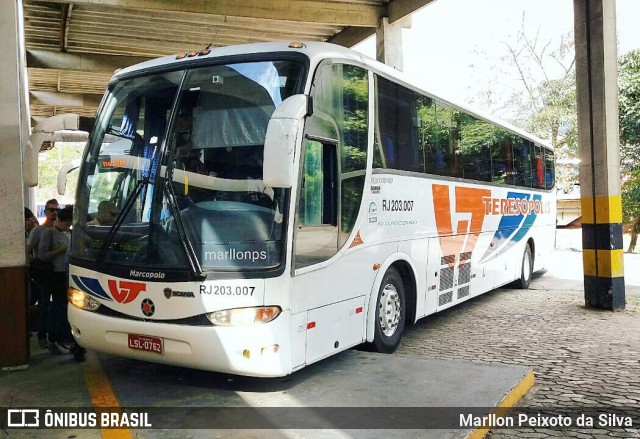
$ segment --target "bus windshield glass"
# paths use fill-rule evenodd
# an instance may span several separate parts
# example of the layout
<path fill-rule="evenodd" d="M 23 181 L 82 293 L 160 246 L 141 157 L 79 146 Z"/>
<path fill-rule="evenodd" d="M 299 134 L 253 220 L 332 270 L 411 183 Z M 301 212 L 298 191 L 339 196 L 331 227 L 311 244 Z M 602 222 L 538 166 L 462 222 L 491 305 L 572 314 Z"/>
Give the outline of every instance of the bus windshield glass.
<path fill-rule="evenodd" d="M 121 79 L 110 84 L 91 136 L 78 186 L 76 210 L 79 215 L 73 229 L 72 257 L 90 262 L 158 269 L 184 270 L 195 266 L 207 271 L 269 270 L 279 267 L 284 257 L 288 190 L 268 187 L 262 182 L 262 162 L 267 124 L 276 107 L 289 96 L 302 92 L 305 62 L 291 59 L 245 61 L 241 63 L 212 65 Z"/>

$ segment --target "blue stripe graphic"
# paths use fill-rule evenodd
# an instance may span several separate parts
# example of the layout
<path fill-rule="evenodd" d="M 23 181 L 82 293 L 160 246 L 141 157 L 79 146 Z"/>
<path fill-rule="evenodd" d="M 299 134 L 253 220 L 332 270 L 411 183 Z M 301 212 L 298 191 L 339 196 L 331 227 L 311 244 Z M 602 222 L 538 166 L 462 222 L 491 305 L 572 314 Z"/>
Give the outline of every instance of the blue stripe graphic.
<path fill-rule="evenodd" d="M 534 210 L 530 210 L 526 216 L 521 213 L 518 215 L 503 215 L 500 221 L 498 228 L 491 242 L 490 246 L 480 260 L 480 264 L 504 253 L 523 238 L 533 224 L 537 216 Z M 508 192 L 507 197 L 509 199 L 529 200 L 529 195 L 524 193 Z M 532 200 L 541 200 L 541 195 L 535 195 Z"/>
<path fill-rule="evenodd" d="M 86 292 L 94 296 L 105 300 L 112 301 L 114 300 L 105 292 L 98 280 L 94 278 L 82 277 L 75 275 L 71 275 L 72 279 L 76 284 L 79 287 Z"/>

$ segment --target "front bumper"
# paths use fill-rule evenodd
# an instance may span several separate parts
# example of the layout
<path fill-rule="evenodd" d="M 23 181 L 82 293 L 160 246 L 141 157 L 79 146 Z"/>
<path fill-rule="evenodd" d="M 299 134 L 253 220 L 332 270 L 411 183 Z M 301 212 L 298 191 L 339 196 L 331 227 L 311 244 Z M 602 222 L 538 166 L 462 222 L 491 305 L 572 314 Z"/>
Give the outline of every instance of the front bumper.
<path fill-rule="evenodd" d="M 291 373 L 290 322 L 289 311 L 284 311 L 275 319 L 268 323 L 243 326 L 194 326 L 140 321 L 111 317 L 79 309 L 71 305 L 68 308 L 68 316 L 74 337 L 81 346 L 90 350 L 139 360 L 232 374 L 263 377 L 272 377 L 283 376 Z M 137 334 L 163 338 L 163 354 L 130 349 L 128 345 L 128 334 Z"/>

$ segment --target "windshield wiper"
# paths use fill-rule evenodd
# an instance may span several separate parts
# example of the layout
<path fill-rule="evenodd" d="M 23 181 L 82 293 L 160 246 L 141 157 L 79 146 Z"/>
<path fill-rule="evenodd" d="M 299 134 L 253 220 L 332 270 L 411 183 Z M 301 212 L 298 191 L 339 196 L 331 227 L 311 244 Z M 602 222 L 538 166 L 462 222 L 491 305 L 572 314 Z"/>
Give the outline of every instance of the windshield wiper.
<path fill-rule="evenodd" d="M 125 218 L 143 189 L 149 182 L 149 177 L 139 180 L 133 190 L 127 198 L 123 207 L 115 222 L 111 227 L 101 247 L 100 252 L 97 258 L 97 262 L 101 262 L 103 261 L 108 249 L 112 242 L 117 232 L 123 224 Z"/>
<path fill-rule="evenodd" d="M 176 201 L 176 195 L 173 189 L 172 183 L 173 179 L 173 173 L 175 166 L 174 155 L 169 151 L 168 162 L 165 173 L 165 183 L 163 186 L 163 195 L 169 202 L 170 208 L 173 213 L 175 223 L 181 243 L 189 261 L 190 270 L 194 280 L 202 281 L 206 279 L 207 275 L 203 271 L 192 244 L 186 232 L 179 207 Z"/>
<path fill-rule="evenodd" d="M 164 185 L 163 195 L 168 199 L 171 210 L 173 213 L 174 219 L 180 240 L 189 260 L 190 270 L 194 280 L 201 281 L 205 280 L 207 276 L 203 271 L 192 244 L 187 235 L 181 215 L 180 210 L 176 202 L 176 197 L 170 179 L 166 179 L 166 183 Z"/>

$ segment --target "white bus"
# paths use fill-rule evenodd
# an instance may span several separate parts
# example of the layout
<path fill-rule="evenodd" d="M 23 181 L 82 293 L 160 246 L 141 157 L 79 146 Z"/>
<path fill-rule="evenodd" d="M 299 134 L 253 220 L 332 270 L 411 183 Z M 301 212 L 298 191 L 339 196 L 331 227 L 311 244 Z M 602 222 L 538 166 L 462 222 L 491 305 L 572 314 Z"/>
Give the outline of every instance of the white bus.
<path fill-rule="evenodd" d="M 82 160 L 77 191 L 70 260 L 69 319 L 76 342 L 88 349 L 141 360 L 250 376 L 283 376 L 326 357 L 362 343 L 370 343 L 377 351 L 391 353 L 398 347 L 405 325 L 513 281 L 525 289 L 555 243 L 554 153 L 539 139 L 436 97 L 407 83 L 399 73 L 354 51 L 326 43 L 262 43 L 194 52 L 152 60 L 117 72 L 110 81 Z"/>

